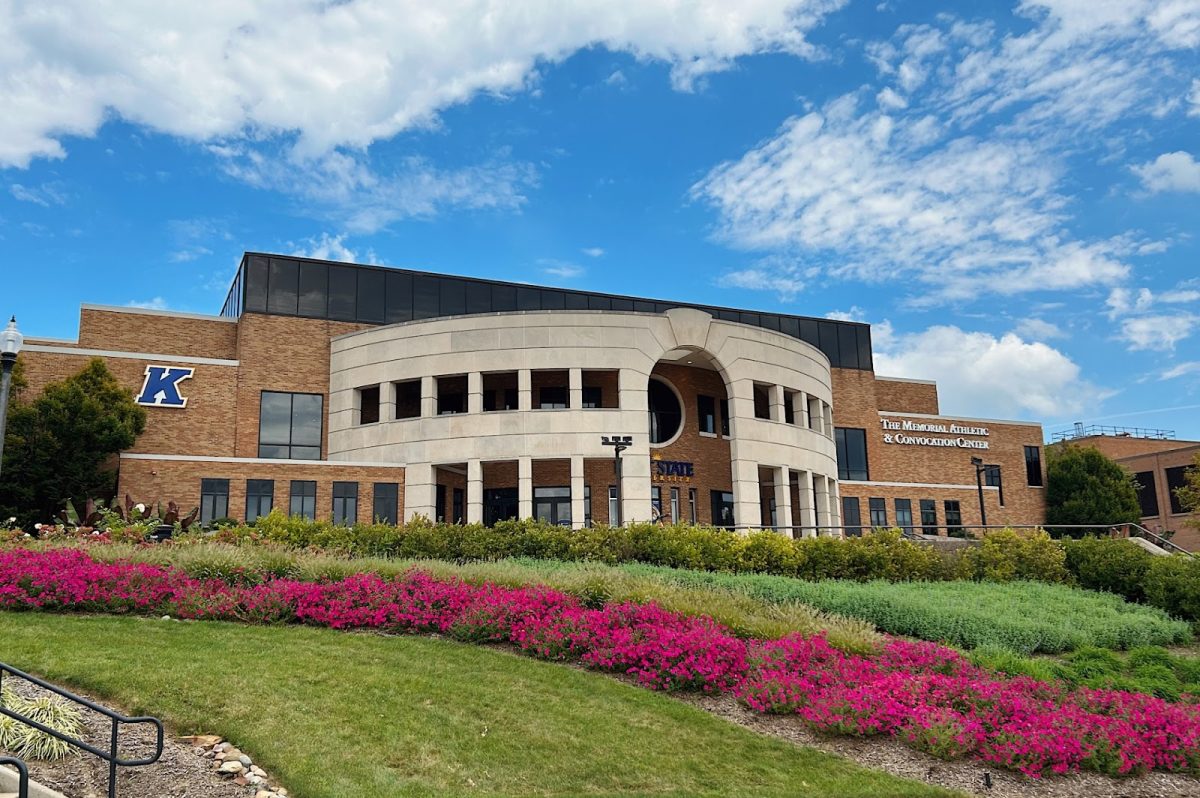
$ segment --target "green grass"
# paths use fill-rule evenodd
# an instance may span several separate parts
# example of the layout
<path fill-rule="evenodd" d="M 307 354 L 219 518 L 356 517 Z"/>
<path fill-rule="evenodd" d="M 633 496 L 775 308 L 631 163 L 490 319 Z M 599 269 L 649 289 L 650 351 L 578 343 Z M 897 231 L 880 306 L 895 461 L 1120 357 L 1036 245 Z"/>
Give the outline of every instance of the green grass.
<path fill-rule="evenodd" d="M 88 547 L 90 556 L 108 561 L 125 559 L 179 567 L 194 577 L 241 581 L 272 575 L 307 580 L 340 579 L 355 573 L 373 572 L 392 577 L 417 567 L 439 578 L 458 578 L 471 583 L 490 582 L 507 586 L 542 584 L 579 597 L 591 607 L 611 602 L 654 602 L 667 609 L 690 615 L 709 615 L 741 637 L 776 638 L 795 632 L 810 634 L 825 631 L 832 645 L 861 654 L 876 649 L 881 639 L 870 624 L 858 619 L 825 613 L 793 601 L 763 601 L 736 590 L 718 586 L 678 584 L 656 573 L 635 574 L 613 565 L 526 559 L 461 563 L 432 560 L 400 560 L 381 558 L 348 558 L 327 554 L 296 552 L 264 547 L 208 543 L 179 546 L 136 547 L 120 544 Z"/>
<path fill-rule="evenodd" d="M 856 582 L 837 580 L 814 582 L 764 575 L 730 575 L 638 565 L 619 566 L 632 575 L 659 577 L 671 583 L 686 586 L 734 589 L 766 602 L 800 602 L 830 613 L 864 619 L 884 632 L 942 642 L 968 649 L 997 645 L 1021 653 L 1059 653 L 1090 645 L 1120 649 L 1188 642 L 1191 638 L 1190 626 L 1157 609 L 1130 603 L 1112 594 L 1035 582 Z"/>
<path fill-rule="evenodd" d="M 1003 648 L 985 647 L 972 651 L 969 658 L 977 665 L 1013 675 L 1023 675 L 1042 680 L 1060 679 L 1074 685 L 1100 689 L 1115 689 L 1149 694 L 1176 702 L 1184 692 L 1200 697 L 1200 658 L 1173 653 L 1159 646 L 1140 646 L 1124 654 L 1103 648 L 1085 646 L 1061 658 L 1025 657 Z"/>
<path fill-rule="evenodd" d="M 670 698 L 580 670 L 444 640 L 345 633 L 294 626 L 258 627 L 209 622 L 183 623 L 145 619 L 0 612 L 1 656 L 10 664 L 113 701 L 128 711 L 158 715 L 180 733 L 207 732 L 229 737 L 287 785 L 295 798 L 362 798 L 447 795 L 628 796 L 936 796 L 948 792 L 865 769 L 840 758 L 760 736 Z"/>

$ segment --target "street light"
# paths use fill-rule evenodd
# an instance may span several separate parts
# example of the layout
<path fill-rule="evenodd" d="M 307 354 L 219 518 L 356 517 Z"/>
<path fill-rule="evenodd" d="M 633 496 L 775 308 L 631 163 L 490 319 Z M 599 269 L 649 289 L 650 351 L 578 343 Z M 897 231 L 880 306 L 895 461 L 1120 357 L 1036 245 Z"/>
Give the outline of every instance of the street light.
<path fill-rule="evenodd" d="M 610 518 L 610 524 L 621 527 L 622 485 L 621 453 L 632 445 L 632 436 L 601 436 L 602 445 L 614 447 L 614 470 L 616 489 L 616 519 Z"/>
<path fill-rule="evenodd" d="M 0 334 L 0 367 L 2 367 L 2 376 L 0 376 L 0 469 L 2 469 L 4 443 L 6 428 L 7 413 L 12 373 L 23 342 L 23 335 L 18 331 L 14 315 L 8 325 Z"/>
<path fill-rule="evenodd" d="M 986 509 L 984 501 L 983 482 L 983 474 L 994 469 L 998 474 L 1000 469 L 999 465 L 985 465 L 983 460 L 978 457 L 971 457 L 971 463 L 975 468 L 978 494 L 979 500 L 982 526 L 987 527 Z M 1003 504 L 1003 497 L 1001 492 L 1001 504 Z"/>

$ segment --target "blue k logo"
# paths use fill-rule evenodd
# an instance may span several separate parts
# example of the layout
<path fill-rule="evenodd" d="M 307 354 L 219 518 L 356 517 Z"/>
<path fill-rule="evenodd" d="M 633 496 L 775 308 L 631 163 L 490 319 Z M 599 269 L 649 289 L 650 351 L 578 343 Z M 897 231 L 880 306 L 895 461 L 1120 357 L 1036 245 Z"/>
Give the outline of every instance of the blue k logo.
<path fill-rule="evenodd" d="M 180 394 L 179 385 L 182 381 L 192 378 L 195 369 L 188 367 L 172 367 L 152 365 L 146 367 L 144 383 L 135 402 L 140 405 L 179 408 L 185 408 L 188 400 Z"/>

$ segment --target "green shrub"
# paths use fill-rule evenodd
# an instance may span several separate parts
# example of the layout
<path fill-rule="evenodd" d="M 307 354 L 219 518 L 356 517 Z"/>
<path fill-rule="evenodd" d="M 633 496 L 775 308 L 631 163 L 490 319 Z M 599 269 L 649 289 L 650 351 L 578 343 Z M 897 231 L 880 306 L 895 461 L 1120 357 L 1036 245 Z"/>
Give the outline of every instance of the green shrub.
<path fill-rule="evenodd" d="M 1094 646 L 1083 646 L 1065 658 L 1071 666 L 1079 681 L 1083 681 L 1100 677 L 1111 677 L 1119 675 L 1124 669 L 1123 664 L 1119 657 L 1112 651 Z"/>
<path fill-rule="evenodd" d="M 963 556 L 969 565 L 972 577 L 979 580 L 1006 582 L 1014 580 L 1031 580 L 1049 583 L 1064 583 L 1070 578 L 1065 564 L 1066 556 L 1061 544 L 1053 540 L 1043 530 L 1023 531 L 1005 529 L 992 531 L 986 534 L 978 546 L 967 548 Z"/>
<path fill-rule="evenodd" d="M 1089 537 L 1078 540 L 1063 541 L 1066 554 L 1066 567 L 1078 585 L 1087 589 L 1109 591 L 1133 601 L 1141 601 L 1145 598 L 1143 587 L 1146 575 L 1155 556 L 1128 540 L 1101 539 Z"/>
<path fill-rule="evenodd" d="M 1015 676 L 1026 676 L 1043 681 L 1051 681 L 1061 677 L 1053 662 L 1046 660 L 1026 657 L 1004 647 L 993 645 L 985 645 L 971 651 L 968 656 L 971 662 L 978 666 Z"/>
<path fill-rule="evenodd" d="M 1153 557 L 1145 576 L 1144 589 L 1147 602 L 1180 618 L 1200 619 L 1200 558 L 1193 558 L 1182 555 Z"/>

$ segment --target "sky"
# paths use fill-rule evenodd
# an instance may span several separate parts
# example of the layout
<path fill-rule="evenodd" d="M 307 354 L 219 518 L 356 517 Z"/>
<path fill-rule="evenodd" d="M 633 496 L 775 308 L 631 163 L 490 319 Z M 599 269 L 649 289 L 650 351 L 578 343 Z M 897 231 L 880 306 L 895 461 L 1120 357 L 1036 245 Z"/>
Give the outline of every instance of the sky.
<path fill-rule="evenodd" d="M 1048 436 L 1074 422 L 1172 429 L 1183 440 L 1200 434 L 1200 0 L 1033 0 L 957 3 L 865 0 L 445 0 L 439 3 L 372 0 L 211 0 L 200 5 L 138 0 L 0 0 L 0 313 L 15 313 L 26 335 L 74 339 L 82 302 L 217 314 L 243 251 L 267 251 L 872 323 L 877 374 L 937 380 L 944 414 L 1041 421 Z"/>

